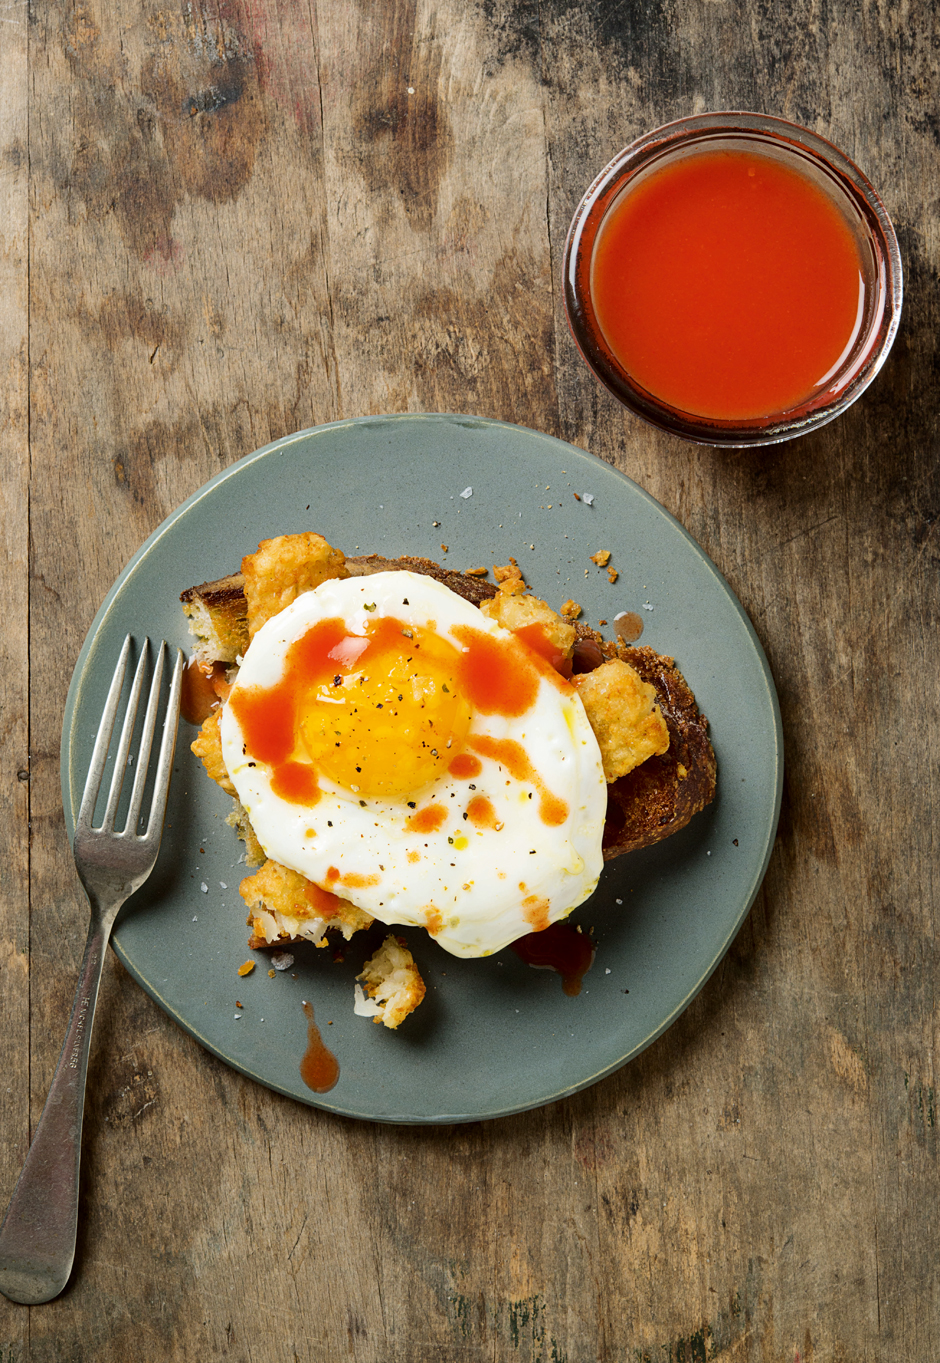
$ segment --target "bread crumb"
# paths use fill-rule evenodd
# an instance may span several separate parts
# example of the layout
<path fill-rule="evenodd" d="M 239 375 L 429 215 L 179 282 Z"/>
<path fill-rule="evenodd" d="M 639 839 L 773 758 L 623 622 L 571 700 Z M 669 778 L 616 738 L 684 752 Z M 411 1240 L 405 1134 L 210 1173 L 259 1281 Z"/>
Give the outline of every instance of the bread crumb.
<path fill-rule="evenodd" d="M 497 565 L 493 565 L 493 572 L 497 584 L 515 578 L 522 578 L 522 573 L 518 566 L 517 562 L 514 558 L 510 558 L 509 564 L 503 566 Z"/>
<path fill-rule="evenodd" d="M 484 566 L 465 570 L 465 575 L 472 577 L 485 577 L 489 570 Z"/>
<path fill-rule="evenodd" d="M 581 615 L 582 607 L 572 599 L 568 599 L 561 607 L 561 613 L 562 617 L 569 621 L 575 620 Z"/>
<path fill-rule="evenodd" d="M 501 593 L 511 596 L 521 594 L 527 589 L 522 573 L 515 558 L 510 558 L 509 565 L 493 565 L 493 574 Z"/>
<path fill-rule="evenodd" d="M 239 967 L 237 972 L 239 976 L 246 976 L 254 970 L 256 963 L 253 959 L 246 961 Z"/>
<path fill-rule="evenodd" d="M 611 555 L 610 551 L 606 550 L 600 550 L 591 556 L 591 561 L 600 567 L 605 567 L 609 562 Z"/>
<path fill-rule="evenodd" d="M 444 554 L 448 552 L 448 547 L 447 545 L 442 543 L 440 546 L 441 550 Z"/>
<path fill-rule="evenodd" d="M 618 580 L 619 574 L 618 570 L 612 567 L 608 567 L 607 574 L 609 582 L 612 584 Z"/>

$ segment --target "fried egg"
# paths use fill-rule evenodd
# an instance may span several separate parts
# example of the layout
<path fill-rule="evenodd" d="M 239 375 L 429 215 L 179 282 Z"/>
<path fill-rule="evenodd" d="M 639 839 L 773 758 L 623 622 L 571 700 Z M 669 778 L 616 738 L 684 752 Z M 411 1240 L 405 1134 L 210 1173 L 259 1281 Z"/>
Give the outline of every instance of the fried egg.
<path fill-rule="evenodd" d="M 321 888 L 342 896 L 384 923 L 423 926 L 447 951 L 459 956 L 484 956 L 565 916 L 594 891 L 602 866 L 601 842 L 608 795 L 600 751 L 577 692 L 538 652 L 440 583 L 424 575 L 395 571 L 326 582 L 299 597 L 255 634 L 224 707 L 221 726 L 223 760 L 266 856 L 299 872 Z"/>

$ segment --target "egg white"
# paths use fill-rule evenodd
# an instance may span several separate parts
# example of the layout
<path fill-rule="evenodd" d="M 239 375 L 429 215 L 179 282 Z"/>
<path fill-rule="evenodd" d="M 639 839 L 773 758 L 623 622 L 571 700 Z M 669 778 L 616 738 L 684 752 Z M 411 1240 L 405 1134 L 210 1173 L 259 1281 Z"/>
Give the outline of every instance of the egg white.
<path fill-rule="evenodd" d="M 265 854 L 325 888 L 336 891 L 385 924 L 432 925 L 439 945 L 457 956 L 486 956 L 533 930 L 532 903 L 542 902 L 548 922 L 561 919 L 593 893 L 603 864 L 601 844 L 608 795 L 598 744 L 576 692 L 541 675 L 534 704 L 519 718 L 473 713 L 469 735 L 514 740 L 523 747 L 547 790 L 567 803 L 568 816 L 560 826 L 547 826 L 539 815 L 538 791 L 529 782 L 516 780 L 495 760 L 481 756 L 482 772 L 469 782 L 446 774 L 418 792 L 398 799 L 361 797 L 320 775 L 320 798 L 313 808 L 287 803 L 271 790 L 271 769 L 251 755 L 231 705 L 223 706 L 221 732 L 223 760 Z M 436 633 L 460 650 L 452 629 L 460 624 L 505 639 L 509 633 L 441 583 L 422 575 L 398 571 L 326 582 L 300 597 L 258 631 L 244 656 L 235 687 L 270 687 L 281 679 L 287 648 L 319 620 L 341 617 L 350 633 L 361 634 L 383 614 L 423 630 L 433 621 Z M 434 833 L 408 831 L 409 799 L 420 808 L 432 800 L 449 810 L 445 824 Z M 501 828 L 474 828 L 463 816 L 471 797 L 489 798 Z M 362 889 L 342 885 L 342 877 L 348 874 L 378 880 Z M 340 871 L 340 883 L 329 877 L 330 868 Z"/>

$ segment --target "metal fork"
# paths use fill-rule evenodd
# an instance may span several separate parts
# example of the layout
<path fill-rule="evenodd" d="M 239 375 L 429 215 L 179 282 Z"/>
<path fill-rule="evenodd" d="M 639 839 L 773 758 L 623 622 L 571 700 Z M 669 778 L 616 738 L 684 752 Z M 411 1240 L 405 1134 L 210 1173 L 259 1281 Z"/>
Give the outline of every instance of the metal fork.
<path fill-rule="evenodd" d="M 130 753 L 147 662 L 149 639 L 144 641 L 130 693 L 102 824 L 92 826 L 131 648 L 131 636 L 126 637 L 103 711 L 72 842 L 75 865 L 91 905 L 91 920 L 69 1026 L 47 1100 L 0 1232 L 0 1292 L 14 1301 L 33 1305 L 51 1300 L 64 1289 L 73 1266 L 76 1242 L 82 1122 L 92 1026 L 106 948 L 118 909 L 144 882 L 154 867 L 160 845 L 178 724 L 183 663 L 182 654 L 176 650 L 146 830 L 138 832 L 158 714 L 167 644 L 160 645 L 136 760 Z M 125 772 L 134 763 L 135 775 L 123 831 L 115 831 L 115 819 Z"/>

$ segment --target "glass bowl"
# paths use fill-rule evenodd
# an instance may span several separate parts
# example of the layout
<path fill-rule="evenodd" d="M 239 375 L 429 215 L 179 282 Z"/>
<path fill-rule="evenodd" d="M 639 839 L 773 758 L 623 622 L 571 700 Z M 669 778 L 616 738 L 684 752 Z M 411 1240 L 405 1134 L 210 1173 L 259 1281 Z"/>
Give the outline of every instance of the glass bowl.
<path fill-rule="evenodd" d="M 742 112 L 722 112 L 684 118 L 648 133 L 625 149 L 602 171 L 582 199 L 570 226 L 565 250 L 564 295 L 569 327 L 583 358 L 599 380 L 631 411 L 659 428 L 698 443 L 737 448 L 774 443 L 811 431 L 835 418 L 860 396 L 882 366 L 897 332 L 902 304 L 902 266 L 895 232 L 881 200 L 862 172 L 836 147 L 814 133 L 782 119 Z M 796 402 L 756 415 L 707 415 L 683 409 L 644 387 L 615 353 L 601 325 L 592 293 L 598 242 L 612 212 L 622 207 L 627 195 L 659 173 L 703 152 L 740 151 L 771 159 L 821 190 L 849 229 L 858 251 L 861 286 L 855 330 L 832 369 Z"/>

